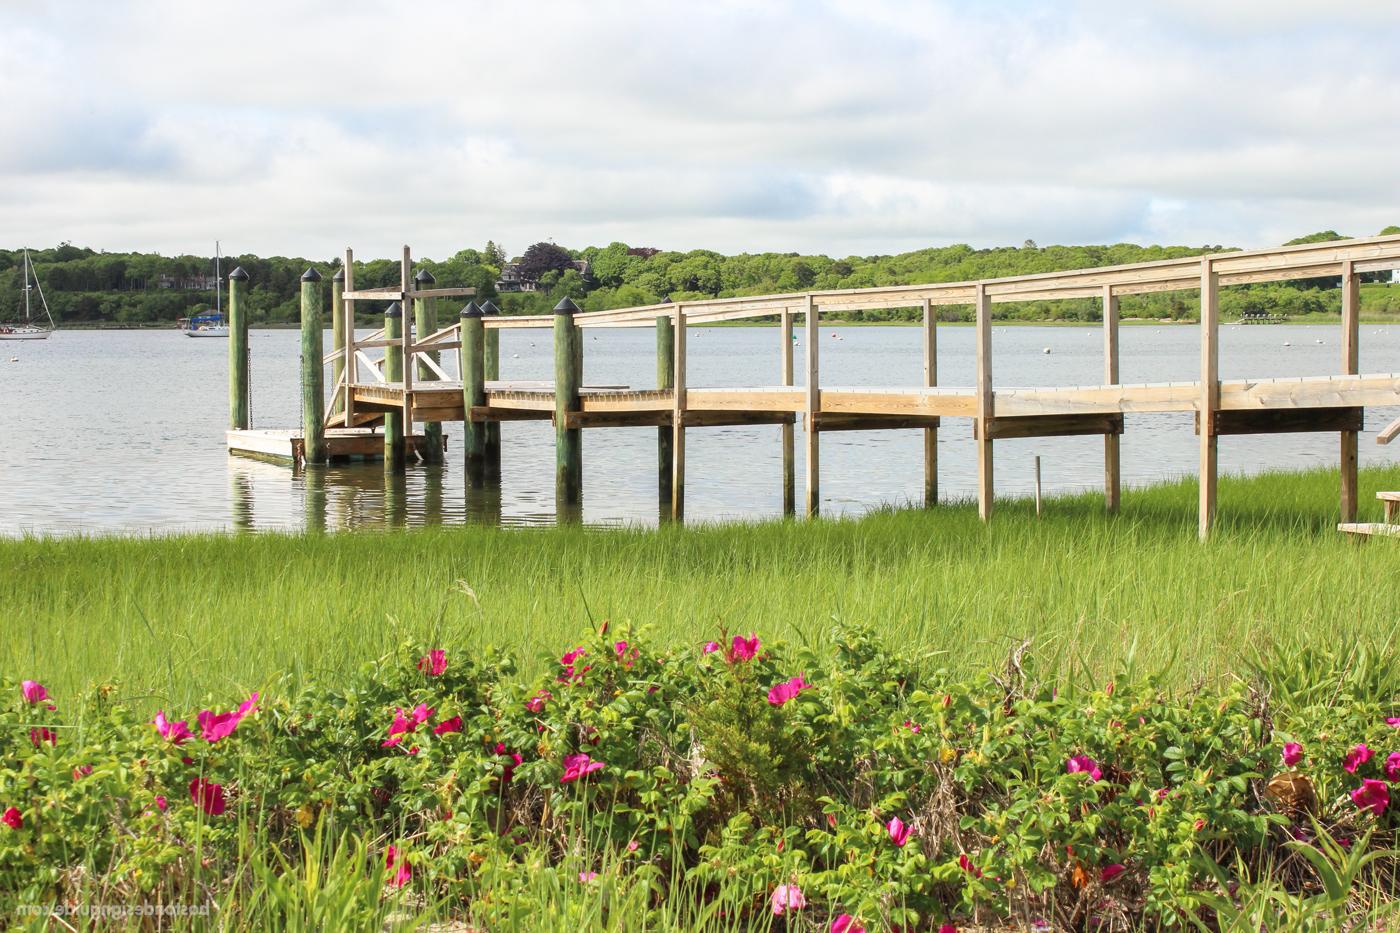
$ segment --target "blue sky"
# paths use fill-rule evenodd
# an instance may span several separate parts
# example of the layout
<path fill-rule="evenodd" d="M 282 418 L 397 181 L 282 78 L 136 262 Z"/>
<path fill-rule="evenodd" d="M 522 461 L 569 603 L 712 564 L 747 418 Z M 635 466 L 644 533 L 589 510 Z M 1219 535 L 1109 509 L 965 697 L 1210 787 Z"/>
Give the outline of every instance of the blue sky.
<path fill-rule="evenodd" d="M 5 2 L 0 5 L 0 114 L 0 246 L 69 241 L 102 249 L 206 252 L 217 237 L 229 251 L 330 257 L 351 244 L 361 256 L 390 255 L 404 241 L 436 258 L 495 238 L 514 254 L 540 238 L 578 247 L 617 240 L 666 248 L 873 254 L 965 241 L 977 245 L 1107 242 L 1267 245 L 1324 227 L 1366 236 L 1400 220 L 1400 4 L 1178 0 L 1168 3 L 907 3 L 884 0 L 773 3 L 261 2 L 219 6 L 168 2 Z"/>

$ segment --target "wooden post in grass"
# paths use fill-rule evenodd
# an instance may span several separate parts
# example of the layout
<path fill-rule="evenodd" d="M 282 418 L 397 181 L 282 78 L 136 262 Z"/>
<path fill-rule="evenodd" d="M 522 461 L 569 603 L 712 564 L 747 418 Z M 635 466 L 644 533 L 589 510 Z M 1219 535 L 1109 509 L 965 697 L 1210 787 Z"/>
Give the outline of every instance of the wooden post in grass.
<path fill-rule="evenodd" d="M 324 417 L 324 397 L 323 328 L 321 287 L 322 275 L 310 266 L 301 278 L 300 312 L 301 322 L 300 336 L 302 399 L 302 423 L 304 458 L 305 463 L 318 465 L 327 462 Z"/>
<path fill-rule="evenodd" d="M 782 452 L 783 512 L 785 516 L 795 515 L 795 429 L 792 423 L 788 422 L 781 425 Z M 784 308 L 781 313 L 780 324 L 780 380 L 782 386 L 792 386 L 794 381 L 793 325 L 791 308 Z"/>
<path fill-rule="evenodd" d="M 239 266 L 229 274 L 229 383 L 230 427 L 235 430 L 247 430 L 250 425 L 249 385 L 249 333 L 247 313 L 247 294 L 249 275 Z"/>
<path fill-rule="evenodd" d="M 464 438 L 466 473 L 469 485 L 482 486 L 485 473 L 486 422 L 474 421 L 472 417 L 473 409 L 485 405 L 485 332 L 482 310 L 472 300 L 460 312 L 460 370 L 462 382 L 464 410 Z"/>
<path fill-rule="evenodd" d="M 672 479 L 671 516 L 674 521 L 682 521 L 684 516 L 685 458 L 685 419 L 687 407 L 687 326 L 683 304 L 677 304 L 674 313 L 674 350 L 672 430 Z"/>
<path fill-rule="evenodd" d="M 495 382 L 500 380 L 500 332 L 498 328 L 486 328 L 484 319 L 499 316 L 499 308 L 491 301 L 487 299 L 480 307 L 483 318 L 484 346 L 484 382 Z M 499 422 L 492 421 L 484 424 L 484 481 L 489 482 L 499 482 L 501 475 L 501 427 Z"/>
<path fill-rule="evenodd" d="M 1102 310 L 1104 345 L 1105 383 L 1111 385 L 1119 384 L 1119 298 L 1114 293 L 1111 285 L 1104 285 L 1102 299 Z M 1106 511 L 1111 514 L 1117 513 L 1120 505 L 1121 481 L 1120 458 L 1120 435 L 1113 433 L 1104 434 L 1105 503 Z"/>
<path fill-rule="evenodd" d="M 424 341 L 438 330 L 437 320 L 436 297 L 414 298 L 414 315 L 416 330 L 415 343 Z M 425 422 L 423 429 L 422 455 L 425 462 L 440 463 L 443 457 L 442 427 L 440 422 Z M 415 372 L 416 379 L 423 381 L 434 381 L 439 378 L 421 353 Z M 427 269 L 418 272 L 414 280 L 417 289 L 427 289 L 436 283 L 435 278 Z M 441 363 L 438 351 L 428 351 L 425 356 L 435 364 Z"/>
<path fill-rule="evenodd" d="M 924 385 L 931 388 L 937 385 L 937 356 L 936 309 L 927 297 L 922 303 L 923 343 L 923 365 Z M 937 504 L 938 492 L 937 459 L 938 427 L 924 428 L 924 507 L 932 507 Z"/>
<path fill-rule="evenodd" d="M 400 302 L 394 302 L 386 309 L 384 324 L 384 341 L 393 341 L 386 347 L 383 367 L 385 381 L 389 383 L 402 382 L 404 377 L 404 356 L 401 341 L 403 329 L 403 314 Z M 405 424 L 402 410 L 390 409 L 384 413 L 384 458 L 386 470 L 396 472 L 403 469 L 405 462 Z"/>
<path fill-rule="evenodd" d="M 1341 289 L 1342 305 L 1342 374 L 1354 375 L 1359 373 L 1359 323 L 1360 305 L 1359 278 L 1351 260 L 1342 263 Z M 1358 500 L 1358 431 L 1343 431 L 1340 435 L 1340 522 L 1352 522 L 1356 520 Z"/>
<path fill-rule="evenodd" d="M 1219 369 L 1219 274 L 1213 269 L 1210 257 L 1203 257 L 1201 262 L 1200 307 L 1201 333 L 1201 395 L 1199 401 L 1199 500 L 1198 533 L 1202 542 L 1208 538 L 1213 525 L 1216 510 L 1218 467 L 1218 437 L 1216 431 L 1216 420 L 1220 396 Z"/>
<path fill-rule="evenodd" d="M 820 448 L 818 424 L 820 408 L 819 349 L 819 313 L 812 296 L 808 294 L 805 301 L 806 359 L 806 384 L 804 398 L 804 407 L 806 418 L 806 489 L 805 512 L 809 518 L 817 516 L 819 512 L 820 493 L 819 486 L 820 466 L 819 462 Z"/>
<path fill-rule="evenodd" d="M 333 274 L 331 289 L 331 306 L 332 376 L 331 380 L 332 404 L 331 412 L 339 412 L 344 410 L 344 398 L 342 393 L 346 391 L 342 384 L 345 371 L 344 349 L 345 343 L 345 304 L 343 297 L 345 282 L 345 270 L 343 265 Z"/>
<path fill-rule="evenodd" d="M 656 369 L 658 390 L 673 389 L 675 384 L 675 333 L 670 315 L 657 315 L 656 320 Z M 672 498 L 673 462 L 672 427 L 667 424 L 657 427 L 658 498 L 661 503 L 669 504 Z"/>
<path fill-rule="evenodd" d="M 974 290 L 974 298 L 976 317 L 976 420 L 979 516 L 984 522 L 989 521 L 992 513 L 994 484 L 993 457 L 993 442 L 990 436 L 990 425 L 993 413 L 991 334 L 991 301 L 983 282 L 976 282 Z"/>
<path fill-rule="evenodd" d="M 581 504 L 581 483 L 582 467 L 581 428 L 569 426 L 569 417 L 580 412 L 580 389 L 581 385 L 579 331 L 572 318 L 579 310 L 571 299 L 562 298 L 554 309 L 555 421 L 556 437 L 556 504 L 561 518 Z"/>

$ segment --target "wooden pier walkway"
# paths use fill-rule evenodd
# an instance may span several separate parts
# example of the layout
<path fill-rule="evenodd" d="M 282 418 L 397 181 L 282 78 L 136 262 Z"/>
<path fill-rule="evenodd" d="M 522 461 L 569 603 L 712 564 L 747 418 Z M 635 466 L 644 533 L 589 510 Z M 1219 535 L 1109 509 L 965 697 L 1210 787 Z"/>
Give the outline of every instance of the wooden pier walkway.
<path fill-rule="evenodd" d="M 438 289 L 425 272 L 412 279 L 411 254 L 404 248 L 400 288 L 355 291 L 351 251 L 332 285 L 332 351 L 322 352 L 319 277 L 311 269 L 303 283 L 303 357 L 332 367 L 329 400 L 323 398 L 321 366 L 303 366 L 304 436 L 324 436 L 327 429 L 382 428 L 390 469 L 402 464 L 405 426 L 422 424 L 426 438 L 440 437 L 443 421 L 464 424 L 469 477 L 474 483 L 498 480 L 502 421 L 553 420 L 557 443 L 557 496 L 562 506 L 578 505 L 581 481 L 581 429 L 654 425 L 658 430 L 658 488 L 678 520 L 684 512 L 686 428 L 773 423 L 782 427 L 785 507 L 795 512 L 795 426 L 802 422 L 806 457 L 804 511 L 818 512 L 821 432 L 844 430 L 921 429 L 925 435 L 925 499 L 937 501 L 937 434 L 942 418 L 969 418 L 978 452 L 979 512 L 985 520 L 992 514 L 994 441 L 1047 436 L 1102 435 L 1106 507 L 1116 512 L 1120 493 L 1119 441 L 1125 412 L 1191 412 L 1199 439 L 1200 475 L 1199 529 L 1207 537 L 1216 510 L 1217 440 L 1220 435 L 1312 431 L 1339 433 L 1341 522 L 1355 520 L 1357 440 L 1366 406 L 1400 405 L 1400 373 L 1359 373 L 1359 275 L 1400 267 L 1400 235 L 987 280 L 678 302 L 599 312 L 582 312 L 565 299 L 550 316 L 500 317 L 492 304 L 467 303 L 458 321 L 439 328 L 435 304 L 438 297 L 469 297 L 470 289 Z M 1321 277 L 1340 277 L 1341 349 L 1337 374 L 1331 376 L 1220 380 L 1219 375 L 1219 289 L 1233 285 Z M 993 384 L 992 306 L 997 303 L 1099 297 L 1103 312 L 1103 381 L 1095 385 L 997 388 Z M 822 385 L 817 330 L 823 313 L 898 307 L 922 309 L 923 378 L 920 385 L 843 387 Z M 1118 362 L 1119 299 L 1124 295 L 1195 289 L 1201 301 L 1201 371 L 1196 382 L 1121 383 Z M 740 387 L 691 386 L 686 375 L 686 335 L 688 326 L 755 318 L 773 318 L 780 324 L 774 371 Z M 657 381 L 654 387 L 584 385 L 582 328 L 650 327 L 657 333 Z M 977 320 L 974 385 L 939 385 L 936 308 L 970 304 Z M 497 332 L 514 327 L 552 328 L 555 382 L 502 382 Z M 365 302 L 391 302 L 384 329 L 364 337 L 355 336 L 353 306 Z M 804 385 L 794 385 L 793 327 L 799 317 L 804 327 Z M 239 328 L 240 294 L 236 270 L 230 297 L 234 329 Z M 311 463 L 335 454 L 311 441 L 303 446 Z M 231 409 L 237 418 L 239 389 L 231 368 Z M 412 306 L 419 338 L 401 317 Z"/>

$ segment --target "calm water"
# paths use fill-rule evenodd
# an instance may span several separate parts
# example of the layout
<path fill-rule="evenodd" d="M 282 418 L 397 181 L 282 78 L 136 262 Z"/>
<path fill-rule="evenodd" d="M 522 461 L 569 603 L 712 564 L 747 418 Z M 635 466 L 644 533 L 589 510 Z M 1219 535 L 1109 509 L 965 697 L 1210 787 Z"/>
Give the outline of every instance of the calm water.
<path fill-rule="evenodd" d="M 0 534 L 162 531 L 237 528 L 367 527 L 498 520 L 510 525 L 554 521 L 552 428 L 547 421 L 503 424 L 503 482 L 498 496 L 465 491 L 460 425 L 448 425 L 450 453 L 444 467 L 410 467 L 404 477 L 387 479 L 377 464 L 295 475 L 290 469 L 226 455 L 226 340 L 192 340 L 175 332 L 65 332 L 41 343 L 0 343 Z M 781 515 L 781 450 L 778 426 L 694 429 L 688 434 L 686 511 L 691 521 Z M 921 431 L 835 432 L 822 438 L 822 511 L 833 515 L 919 500 L 922 488 Z M 655 428 L 590 430 L 584 433 L 584 520 L 598 524 L 657 522 Z M 1102 381 L 1102 339 L 1098 327 L 1019 327 L 994 329 L 996 386 L 1097 384 Z M 1222 329 L 1222 378 L 1322 375 L 1338 370 L 1338 328 L 1316 326 L 1227 326 Z M 822 381 L 829 386 L 917 384 L 921 377 L 919 330 L 911 327 L 822 327 Z M 997 494 L 1026 494 L 1032 489 L 1032 457 L 1040 455 L 1046 492 L 1101 489 L 1102 440 L 1090 437 L 1001 441 L 996 451 Z M 778 380 L 778 331 L 774 328 L 701 328 L 690 330 L 689 380 L 692 386 L 775 384 Z M 1123 481 L 1130 486 L 1195 473 L 1197 452 L 1190 414 L 1128 415 L 1122 445 Z M 297 333 L 283 329 L 252 334 L 253 427 L 271 428 L 297 425 Z M 1124 382 L 1195 380 L 1199 370 L 1198 329 L 1191 326 L 1127 326 L 1120 333 Z M 1235 472 L 1336 463 L 1336 434 L 1221 438 L 1221 471 Z M 585 331 L 586 382 L 655 385 L 653 330 Z M 940 434 L 940 485 L 944 497 L 975 496 L 975 453 L 968 420 L 949 420 Z M 502 374 L 506 379 L 550 379 L 552 368 L 549 331 L 502 331 Z M 945 326 L 939 332 L 940 383 L 965 386 L 973 384 L 973 328 Z M 1389 327 L 1362 329 L 1362 372 L 1400 372 L 1400 347 Z M 1362 464 L 1392 460 L 1400 450 L 1375 445 L 1374 434 L 1400 412 L 1371 408 L 1361 448 Z"/>

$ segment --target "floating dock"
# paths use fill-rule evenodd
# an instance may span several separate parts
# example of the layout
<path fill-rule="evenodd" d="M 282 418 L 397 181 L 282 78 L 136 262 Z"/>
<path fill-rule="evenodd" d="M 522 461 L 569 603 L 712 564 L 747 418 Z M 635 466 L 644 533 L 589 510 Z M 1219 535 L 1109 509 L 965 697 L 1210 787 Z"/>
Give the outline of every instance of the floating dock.
<path fill-rule="evenodd" d="M 229 453 L 274 462 L 292 464 L 304 464 L 306 457 L 304 434 L 300 429 L 247 429 L 226 431 L 226 442 Z M 370 428 L 332 428 L 325 431 L 326 457 L 330 463 L 359 462 L 383 459 L 384 439 L 382 433 Z M 423 434 L 409 435 L 406 442 L 415 456 L 423 457 L 426 440 Z"/>
<path fill-rule="evenodd" d="M 413 278 L 410 250 L 404 247 L 398 287 L 355 290 L 350 250 L 331 285 L 332 350 L 322 352 L 320 275 L 311 269 L 303 279 L 303 424 L 301 453 L 309 464 L 326 462 L 340 443 L 379 444 L 388 469 L 401 469 L 406 452 L 439 458 L 442 422 L 463 422 L 469 483 L 498 483 L 503 422 L 550 419 L 556 431 L 556 497 L 561 514 L 574 514 L 581 499 L 581 429 L 654 425 L 658 431 L 658 492 L 675 520 L 684 517 L 686 429 L 728 425 L 778 424 L 784 449 L 784 509 L 796 512 L 795 427 L 802 422 L 805 448 L 804 510 L 810 516 L 819 511 L 820 435 L 828 431 L 912 429 L 924 431 L 925 503 L 938 502 L 937 433 L 943 418 L 971 420 L 978 457 L 979 513 L 989 520 L 994 500 L 994 442 L 1065 434 L 1103 436 L 1105 508 L 1117 512 L 1120 499 L 1119 441 L 1126 412 L 1178 412 L 1194 418 L 1200 453 L 1199 532 L 1207 537 L 1216 511 L 1217 439 L 1221 435 L 1316 431 L 1339 434 L 1341 522 L 1354 522 L 1357 504 L 1357 442 L 1366 406 L 1400 405 L 1400 373 L 1359 373 L 1359 276 L 1400 267 L 1400 235 L 976 281 L 688 301 L 586 313 L 565 298 L 550 316 L 500 316 L 492 304 L 468 302 L 457 321 L 439 328 L 435 299 L 471 296 L 471 289 L 438 289 L 425 271 Z M 1224 286 L 1320 277 L 1340 277 L 1341 351 L 1335 376 L 1220 380 L 1219 376 L 1219 293 Z M 1103 381 L 1093 385 L 997 388 L 993 384 L 992 306 L 997 303 L 1098 297 L 1103 307 Z M 821 385 L 819 327 L 822 314 L 884 308 L 921 308 L 923 375 L 920 385 L 843 387 Z M 1118 358 L 1119 299 L 1126 294 L 1196 290 L 1201 306 L 1201 372 L 1195 382 L 1123 383 Z M 695 386 L 686 379 L 686 333 L 691 325 L 758 318 L 779 324 L 774 372 L 745 386 Z M 656 387 L 585 386 L 582 328 L 652 327 L 656 329 Z M 944 386 L 938 382 L 937 309 L 952 305 L 972 306 L 976 319 L 975 382 L 970 386 Z M 555 378 L 552 382 L 511 382 L 500 379 L 498 330 L 521 327 L 551 328 Z M 231 274 L 231 413 L 236 422 L 246 384 L 246 357 L 240 378 L 236 351 L 246 275 Z M 354 307 L 361 302 L 389 303 L 384 328 L 360 339 L 354 332 Z M 794 385 L 793 328 L 799 318 L 805 330 L 804 385 Z M 407 445 L 406 427 L 423 424 L 422 444 Z M 411 306 L 418 336 L 401 320 Z M 329 399 L 324 390 L 324 367 L 331 368 Z M 1386 441 L 1400 429 L 1394 424 L 1381 434 Z"/>

